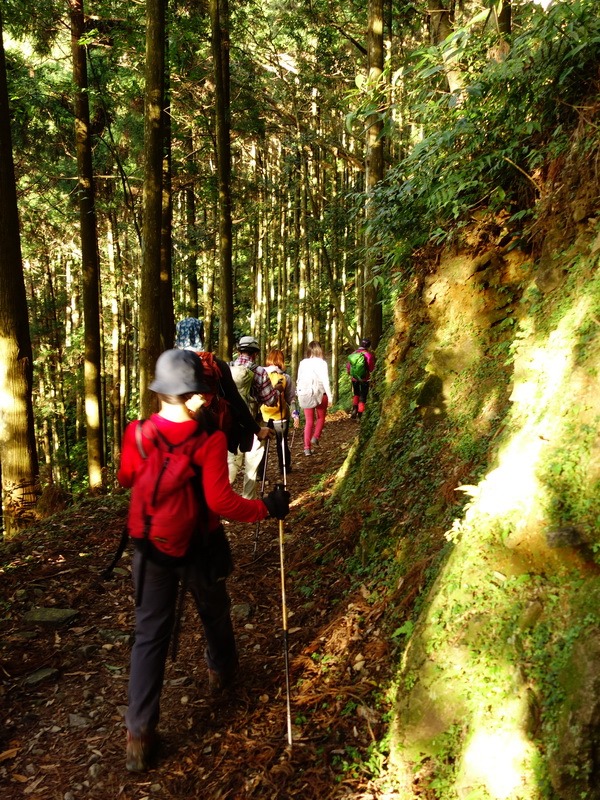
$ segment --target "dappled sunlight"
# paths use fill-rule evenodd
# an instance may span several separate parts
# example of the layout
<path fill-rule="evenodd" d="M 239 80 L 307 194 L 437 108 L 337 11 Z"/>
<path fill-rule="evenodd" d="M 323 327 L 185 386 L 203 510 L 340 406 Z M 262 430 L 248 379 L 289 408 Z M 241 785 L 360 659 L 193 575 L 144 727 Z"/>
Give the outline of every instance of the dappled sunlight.
<path fill-rule="evenodd" d="M 27 407 L 25 394 L 18 393 L 17 388 L 21 382 L 17 371 L 22 368 L 18 361 L 18 356 L 16 344 L 5 337 L 0 337 L 0 440 L 3 444 L 2 461 L 4 476 L 4 491 L 15 489 L 15 485 L 8 487 L 9 481 L 17 479 L 20 483 L 24 476 L 22 458 L 23 441 L 22 426 L 21 421 L 27 419 Z M 18 493 L 22 488 L 19 484 L 16 488 Z"/>
<path fill-rule="evenodd" d="M 517 509 L 524 520 L 540 500 L 540 486 L 535 472 L 549 441 L 555 441 L 561 432 L 565 399 L 568 403 L 568 385 L 572 378 L 576 332 L 582 318 L 589 310 L 589 301 L 582 297 L 580 302 L 566 314 L 544 343 L 534 343 L 531 348 L 522 345 L 522 352 L 518 351 L 515 362 L 513 391 L 510 398 L 513 404 L 512 415 L 518 426 L 498 453 L 498 467 L 487 474 L 476 487 L 459 487 L 475 498 L 464 516 L 467 520 L 480 513 L 493 516 L 500 516 Z"/>
<path fill-rule="evenodd" d="M 494 420 L 497 416 L 499 412 L 500 400 L 500 391 L 495 387 L 488 395 L 482 403 L 481 408 L 473 423 L 475 429 L 479 435 L 483 435 L 487 434 Z"/>
<path fill-rule="evenodd" d="M 96 396 L 90 393 L 86 393 L 85 402 L 85 406 L 86 420 L 88 425 L 95 429 L 99 424 L 99 409 L 98 400 Z M 84 367 L 85 383 L 86 386 L 93 386 L 97 378 L 97 372 L 96 368 L 92 362 L 86 359 Z"/>
<path fill-rule="evenodd" d="M 480 368 L 486 356 L 469 345 L 468 317 L 453 349 L 446 344 L 458 330 L 453 310 L 436 311 L 435 343 L 443 352 L 429 350 L 430 371 L 444 376 L 444 411 L 463 439 L 487 450 L 490 466 L 480 478 L 455 487 L 469 498 L 445 536 L 454 545 L 438 572 L 435 588 L 404 650 L 396 705 L 394 765 L 399 779 L 409 786 L 416 767 L 418 779 L 448 780 L 460 796 L 479 796 L 500 800 L 537 798 L 540 753 L 532 732 L 538 723 L 535 707 L 544 679 L 524 664 L 528 631 L 520 626 L 524 610 L 537 603 L 543 614 L 545 590 L 537 578 L 537 566 L 558 570 L 559 557 L 550 551 L 544 534 L 552 520 L 551 508 L 563 509 L 569 485 L 575 486 L 576 476 L 564 474 L 563 451 L 577 454 L 583 443 L 571 441 L 578 425 L 588 425 L 593 439 L 600 406 L 586 391 L 593 388 L 596 364 L 592 351 L 582 349 L 584 322 L 596 313 L 593 286 L 561 309 L 549 331 L 533 317 L 524 317 L 504 343 L 493 342 L 499 357 L 513 365 L 513 382 L 503 400 L 497 374 Z M 484 437 L 498 429 L 492 449 Z M 578 466 L 583 459 L 570 455 Z M 468 300 L 459 308 L 469 310 Z"/>
<path fill-rule="evenodd" d="M 479 781 L 492 797 L 504 800 L 514 794 L 524 783 L 524 752 L 531 749 L 531 745 L 518 730 L 501 729 L 494 726 L 478 729 L 467 743 L 463 758 L 463 764 L 470 781 Z"/>

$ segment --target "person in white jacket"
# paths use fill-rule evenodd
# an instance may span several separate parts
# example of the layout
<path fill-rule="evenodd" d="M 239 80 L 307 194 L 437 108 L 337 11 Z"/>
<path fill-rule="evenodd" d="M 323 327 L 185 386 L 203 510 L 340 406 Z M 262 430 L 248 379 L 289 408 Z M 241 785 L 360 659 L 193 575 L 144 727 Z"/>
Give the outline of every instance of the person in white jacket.
<path fill-rule="evenodd" d="M 327 363 L 323 357 L 323 351 L 319 341 L 311 341 L 307 347 L 306 356 L 299 364 L 297 380 L 297 394 L 299 403 L 304 412 L 305 418 L 304 441 L 304 452 L 305 456 L 311 456 L 313 449 L 318 443 L 324 427 L 326 414 L 331 397 L 331 391 Z"/>

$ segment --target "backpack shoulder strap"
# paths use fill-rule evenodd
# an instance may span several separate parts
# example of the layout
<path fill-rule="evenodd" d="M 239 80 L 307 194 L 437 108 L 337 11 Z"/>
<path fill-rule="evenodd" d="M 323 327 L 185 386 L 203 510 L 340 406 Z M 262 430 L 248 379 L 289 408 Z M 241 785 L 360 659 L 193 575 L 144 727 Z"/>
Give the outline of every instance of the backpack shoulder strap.
<path fill-rule="evenodd" d="M 144 447 L 143 442 L 144 427 L 147 423 L 152 426 L 156 429 L 153 423 L 149 420 L 138 420 L 135 430 L 135 439 L 137 448 L 140 455 L 143 459 L 145 459 L 149 456 Z"/>
<path fill-rule="evenodd" d="M 143 437 L 147 438 L 157 446 L 162 447 L 170 453 L 175 449 L 183 447 L 196 437 L 198 438 L 205 432 L 198 423 L 193 431 L 184 439 L 180 442 L 175 443 L 171 442 L 159 428 L 150 419 L 139 421 L 135 431 L 137 448 L 143 459 L 147 458 L 148 454 L 144 448 Z M 153 436 L 148 435 L 147 428 L 151 428 L 155 435 Z"/>

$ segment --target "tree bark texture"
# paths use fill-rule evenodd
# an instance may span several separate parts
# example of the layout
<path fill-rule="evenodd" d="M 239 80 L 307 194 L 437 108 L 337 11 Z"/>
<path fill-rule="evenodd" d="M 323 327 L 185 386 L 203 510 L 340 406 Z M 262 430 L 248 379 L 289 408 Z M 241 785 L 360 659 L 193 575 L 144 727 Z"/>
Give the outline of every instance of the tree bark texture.
<path fill-rule="evenodd" d="M 84 15 L 83 0 L 70 0 L 73 73 L 75 88 L 75 133 L 78 173 L 78 199 L 80 219 L 84 329 L 84 388 L 89 487 L 92 492 L 102 488 L 104 463 L 103 418 L 101 383 L 101 373 L 100 292 L 99 288 L 100 274 L 91 143 L 88 83 L 85 47 L 79 43 L 84 31 Z"/>
<path fill-rule="evenodd" d="M 374 114 L 367 121 L 368 126 L 366 137 L 365 160 L 366 218 L 366 250 L 367 254 L 364 275 L 364 302 L 361 335 L 369 337 L 375 348 L 381 336 L 382 324 L 381 291 L 376 281 L 380 259 L 372 233 L 370 223 L 373 214 L 372 197 L 373 191 L 384 175 L 384 159 L 383 120 L 379 114 Z M 384 62 L 383 19 L 384 4 L 382 0 L 370 0 L 367 43 L 368 57 L 368 79 L 371 90 L 377 97 L 381 97 L 380 83 L 382 79 Z"/>
<path fill-rule="evenodd" d="M 142 417 L 148 416 L 153 411 L 153 399 L 148 389 L 153 377 L 155 364 L 160 352 L 161 276 L 162 185 L 163 143 L 163 111 L 164 93 L 166 0 L 146 0 L 146 48 L 144 142 L 143 234 L 142 264 L 141 275 L 139 321 L 140 404 Z"/>
<path fill-rule="evenodd" d="M 229 80 L 229 56 L 228 5 L 227 0 L 210 0 L 211 37 L 215 84 L 216 130 L 216 151 L 218 178 L 219 250 L 220 277 L 221 281 L 220 302 L 219 355 L 226 359 L 230 357 L 234 346 L 233 316 L 232 235 L 231 200 L 231 170 Z"/>
<path fill-rule="evenodd" d="M 5 58 L 2 33 L 2 18 L 0 9 L 0 338 L 0 460 L 2 467 L 2 507 L 5 532 L 9 536 L 30 518 L 37 499 L 37 485 L 38 465 L 34 427 L 32 400 L 33 360 L 29 327 L 20 238 L 18 210 L 13 158 Z"/>

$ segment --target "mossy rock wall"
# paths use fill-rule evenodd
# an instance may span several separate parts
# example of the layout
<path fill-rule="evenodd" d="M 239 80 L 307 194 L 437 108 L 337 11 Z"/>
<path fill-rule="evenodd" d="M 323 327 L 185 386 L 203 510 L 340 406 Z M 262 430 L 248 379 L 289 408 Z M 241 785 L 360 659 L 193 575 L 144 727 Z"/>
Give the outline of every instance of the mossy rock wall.
<path fill-rule="evenodd" d="M 589 216 L 574 227 L 569 243 L 549 233 L 555 251 L 535 260 L 505 238 L 444 255 L 435 269 L 408 286 L 396 308 L 394 328 L 380 350 L 373 399 L 361 426 L 358 444 L 339 490 L 348 502 L 357 490 L 362 495 L 360 552 L 365 572 L 377 562 L 378 582 L 388 585 L 390 634 L 398 649 L 389 779 L 401 797 L 462 798 L 600 798 L 598 755 L 600 717 L 598 699 L 600 627 L 597 551 L 600 544 L 600 276 L 597 269 L 600 246 L 598 219 Z"/>

